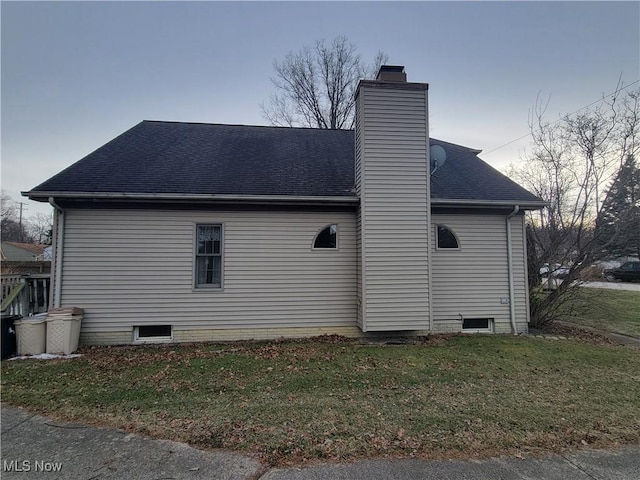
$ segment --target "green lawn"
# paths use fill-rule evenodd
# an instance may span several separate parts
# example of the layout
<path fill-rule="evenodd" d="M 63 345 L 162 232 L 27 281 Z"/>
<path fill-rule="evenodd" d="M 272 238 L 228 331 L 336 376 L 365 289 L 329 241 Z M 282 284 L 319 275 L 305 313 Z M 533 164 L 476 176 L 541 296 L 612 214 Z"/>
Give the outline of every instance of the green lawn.
<path fill-rule="evenodd" d="M 138 433 L 185 442 L 204 448 L 222 447 L 253 454 L 271 464 L 291 464 L 324 459 L 344 460 L 377 456 L 448 458 L 535 454 L 584 446 L 599 447 L 640 442 L 640 350 L 578 341 L 504 336 L 434 336 L 424 343 L 398 346 L 368 345 L 333 337 L 305 341 L 97 348 L 86 348 L 82 357 L 70 360 L 2 362 L 2 401 L 60 419 L 119 428 Z"/>
<path fill-rule="evenodd" d="M 601 330 L 623 334 L 640 338 L 640 292 L 581 287 L 576 293 L 576 297 L 566 306 L 567 314 L 562 316 L 561 320 L 588 326 Z"/>

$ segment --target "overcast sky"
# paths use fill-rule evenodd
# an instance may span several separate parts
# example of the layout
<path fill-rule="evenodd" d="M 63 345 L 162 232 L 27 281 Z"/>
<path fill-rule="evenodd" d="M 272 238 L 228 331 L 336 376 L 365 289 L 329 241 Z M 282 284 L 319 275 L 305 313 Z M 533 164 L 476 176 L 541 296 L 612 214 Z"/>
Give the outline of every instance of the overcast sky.
<path fill-rule="evenodd" d="M 259 2 L 1 2 L 2 41 L 2 188 L 19 201 L 21 192 L 32 188 L 144 119 L 239 124 L 267 124 L 258 107 L 274 91 L 270 79 L 273 61 L 323 38 L 329 40 L 345 34 L 364 58 L 371 61 L 379 49 L 387 53 L 391 64 L 405 65 L 409 81 L 430 83 L 431 136 L 485 151 L 480 157 L 500 170 L 519 158 L 528 144 L 528 139 L 495 149 L 528 133 L 527 116 L 539 94 L 552 99 L 547 113 L 551 119 L 576 110 L 613 91 L 620 76 L 627 85 L 640 79 L 640 2 Z M 27 204 L 26 216 L 49 208 L 22 198 Z"/>

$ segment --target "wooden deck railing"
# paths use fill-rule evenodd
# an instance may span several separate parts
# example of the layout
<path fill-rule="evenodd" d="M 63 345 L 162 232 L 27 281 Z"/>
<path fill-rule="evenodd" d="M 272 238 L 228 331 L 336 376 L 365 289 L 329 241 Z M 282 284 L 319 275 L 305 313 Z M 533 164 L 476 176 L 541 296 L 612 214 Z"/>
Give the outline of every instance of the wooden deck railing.
<path fill-rule="evenodd" d="M 2 301 L 1 308 L 3 316 L 8 315 L 19 315 L 24 317 L 34 314 L 46 312 L 48 308 L 49 298 L 50 274 L 35 274 L 29 275 L 9 274 L 7 275 L 2 275 L 1 281 L 2 295 Z"/>

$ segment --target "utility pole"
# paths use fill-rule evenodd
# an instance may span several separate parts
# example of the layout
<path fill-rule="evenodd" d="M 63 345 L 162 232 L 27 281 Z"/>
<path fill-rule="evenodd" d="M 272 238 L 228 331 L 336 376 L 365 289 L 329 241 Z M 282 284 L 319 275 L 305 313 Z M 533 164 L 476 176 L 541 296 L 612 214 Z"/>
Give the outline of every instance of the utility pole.
<path fill-rule="evenodd" d="M 23 207 L 25 211 L 26 209 L 26 203 L 22 202 L 18 202 L 20 208 L 19 215 L 19 221 L 20 237 L 22 242 L 24 242 L 24 232 L 22 224 L 23 212 Z"/>

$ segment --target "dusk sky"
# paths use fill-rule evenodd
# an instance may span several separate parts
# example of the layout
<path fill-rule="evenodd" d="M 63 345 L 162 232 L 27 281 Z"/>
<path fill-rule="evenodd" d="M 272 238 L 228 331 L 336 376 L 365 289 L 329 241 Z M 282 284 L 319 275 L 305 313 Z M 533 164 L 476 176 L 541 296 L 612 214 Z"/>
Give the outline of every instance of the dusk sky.
<path fill-rule="evenodd" d="M 206 2 L 1 2 L 2 53 L 2 188 L 16 200 L 27 202 L 26 216 L 51 208 L 22 198 L 19 193 L 32 188 L 143 120 L 155 120 L 266 125 L 259 106 L 275 91 L 270 81 L 273 61 L 325 37 L 328 41 L 345 34 L 368 62 L 381 50 L 388 54 L 390 64 L 405 66 L 409 81 L 429 83 L 431 136 L 485 151 L 479 156 L 499 170 L 519 159 L 529 144 L 528 137 L 500 149 L 496 149 L 528 133 L 528 115 L 538 95 L 551 98 L 547 116 L 552 120 L 590 104 L 615 89 L 620 75 L 627 86 L 640 80 L 640 2 L 628 2 Z"/>

